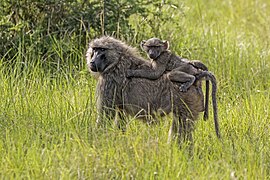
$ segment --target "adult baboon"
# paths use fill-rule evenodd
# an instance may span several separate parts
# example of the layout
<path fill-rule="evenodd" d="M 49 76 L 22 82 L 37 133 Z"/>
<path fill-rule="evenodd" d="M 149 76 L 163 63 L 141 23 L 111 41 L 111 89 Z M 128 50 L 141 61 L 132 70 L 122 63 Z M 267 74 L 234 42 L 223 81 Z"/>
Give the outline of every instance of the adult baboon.
<path fill-rule="evenodd" d="M 193 123 L 197 119 L 198 115 L 203 109 L 200 102 L 203 97 L 198 92 L 196 86 L 191 86 L 185 94 L 179 91 L 177 86 L 175 85 L 164 76 L 163 76 L 156 80 L 151 80 L 140 78 L 126 78 L 126 73 L 127 69 L 134 69 L 142 65 L 145 66 L 145 61 L 138 54 L 135 49 L 118 40 L 111 37 L 102 37 L 92 41 L 87 52 L 87 64 L 90 71 L 99 73 L 96 95 L 98 100 L 97 103 L 98 114 L 97 123 L 102 123 L 102 120 L 110 120 L 114 119 L 117 112 L 126 113 L 141 118 L 148 117 L 149 114 L 155 117 L 155 113 L 160 109 L 164 111 L 168 114 L 173 111 L 173 122 L 170 130 L 169 137 L 177 137 L 179 140 L 183 138 L 185 139 L 192 140 Z M 217 127 L 216 132 L 219 138 L 219 130 Z M 119 117 L 121 121 L 122 116 Z"/>
<path fill-rule="evenodd" d="M 152 62 L 152 66 L 150 67 L 146 66 L 140 69 L 132 70 L 127 70 L 127 77 L 136 77 L 145 78 L 153 80 L 160 78 L 163 74 L 167 72 L 168 77 L 171 81 L 180 83 L 180 91 L 186 92 L 189 87 L 194 83 L 196 79 L 196 75 L 197 75 L 203 71 L 208 71 L 208 69 L 200 60 L 195 60 L 191 61 L 180 57 L 169 51 L 169 41 L 163 41 L 157 38 L 152 38 L 141 42 L 141 48 L 145 51 Z M 209 80 L 206 80 L 206 91 L 205 106 L 204 119 L 208 119 L 209 90 Z M 197 82 L 201 83 L 200 81 Z"/>

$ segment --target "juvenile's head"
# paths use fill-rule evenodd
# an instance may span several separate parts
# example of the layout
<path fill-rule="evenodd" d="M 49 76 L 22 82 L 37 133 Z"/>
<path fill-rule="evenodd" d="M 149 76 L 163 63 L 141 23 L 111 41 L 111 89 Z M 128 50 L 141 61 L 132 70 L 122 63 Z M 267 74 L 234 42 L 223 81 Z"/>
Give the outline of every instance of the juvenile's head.
<path fill-rule="evenodd" d="M 145 40 L 141 42 L 141 46 L 142 50 L 146 52 L 149 58 L 154 60 L 158 58 L 161 54 L 163 52 L 169 49 L 169 45 L 168 41 L 163 41 L 157 38 L 152 38 L 145 41 Z"/>

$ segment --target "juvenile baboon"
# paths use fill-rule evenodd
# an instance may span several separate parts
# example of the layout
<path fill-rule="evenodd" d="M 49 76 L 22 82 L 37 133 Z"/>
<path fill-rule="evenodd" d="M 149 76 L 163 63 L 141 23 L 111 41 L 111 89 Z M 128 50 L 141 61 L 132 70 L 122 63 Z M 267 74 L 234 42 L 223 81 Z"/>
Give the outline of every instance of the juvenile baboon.
<path fill-rule="evenodd" d="M 99 124 L 107 120 L 109 121 L 115 118 L 117 112 L 130 115 L 141 118 L 148 117 L 149 114 L 154 117 L 156 113 L 159 109 L 166 111 L 166 114 L 172 112 L 174 116 L 169 135 L 171 137 L 176 137 L 180 140 L 184 138 L 192 141 L 192 132 L 194 123 L 202 109 L 200 102 L 203 97 L 199 94 L 195 85 L 190 87 L 186 93 L 183 93 L 179 91 L 177 86 L 167 79 L 165 75 L 156 80 L 152 80 L 141 78 L 126 78 L 126 73 L 127 69 L 135 69 L 141 66 L 150 65 L 141 57 L 139 55 L 135 49 L 118 40 L 111 37 L 101 37 L 90 42 L 90 46 L 87 52 L 87 64 L 90 71 L 95 72 L 99 74 L 97 87 L 96 89 L 98 117 L 96 122 Z M 219 130 L 217 127 L 216 132 L 219 138 Z M 123 116 L 119 116 L 120 122 Z"/>
<path fill-rule="evenodd" d="M 153 38 L 141 42 L 141 48 L 145 51 L 152 62 L 152 67 L 144 67 L 140 69 L 134 70 L 127 70 L 127 77 L 137 77 L 150 79 L 152 80 L 157 79 L 165 73 L 167 73 L 169 79 L 174 82 L 181 83 L 180 87 L 180 91 L 186 92 L 189 87 L 194 83 L 196 79 L 196 75 L 200 74 L 200 72 L 204 71 L 208 71 L 208 69 L 200 60 L 195 60 L 191 61 L 180 57 L 169 51 L 169 41 L 163 41 L 157 38 Z M 209 80 L 206 80 L 206 91 L 205 106 L 204 119 L 208 118 L 209 91 Z"/>

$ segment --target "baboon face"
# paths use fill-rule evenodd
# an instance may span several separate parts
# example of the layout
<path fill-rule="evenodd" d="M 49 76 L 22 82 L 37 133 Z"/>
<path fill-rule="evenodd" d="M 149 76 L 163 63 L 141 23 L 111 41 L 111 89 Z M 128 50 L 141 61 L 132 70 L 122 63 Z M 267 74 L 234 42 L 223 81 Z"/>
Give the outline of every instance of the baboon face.
<path fill-rule="evenodd" d="M 90 49 L 87 56 L 87 63 L 90 70 L 94 72 L 102 72 L 108 67 L 110 63 L 107 57 L 106 58 L 106 53 L 108 50 L 108 49 L 100 47 L 92 47 L 94 48 L 90 48 Z"/>
<path fill-rule="evenodd" d="M 158 58 L 161 54 L 163 52 L 167 50 L 168 50 L 169 46 L 169 45 L 168 41 L 163 41 L 157 38 L 152 38 L 146 41 L 142 41 L 141 43 L 141 47 L 147 54 L 149 58 L 154 60 Z"/>

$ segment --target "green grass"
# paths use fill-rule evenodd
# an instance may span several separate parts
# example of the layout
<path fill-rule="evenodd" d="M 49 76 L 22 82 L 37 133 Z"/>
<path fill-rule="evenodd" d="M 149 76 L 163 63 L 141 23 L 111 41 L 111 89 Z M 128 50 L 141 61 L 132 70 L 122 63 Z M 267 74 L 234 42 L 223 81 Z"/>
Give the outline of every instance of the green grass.
<path fill-rule="evenodd" d="M 84 55 L 85 51 L 70 47 L 73 55 L 63 58 L 63 42 L 55 40 L 53 51 L 56 55 L 55 63 L 66 64 L 53 70 L 44 67 L 43 60 L 39 55 L 32 53 L 31 49 L 24 50 L 22 46 L 18 47 L 18 53 L 12 60 L 2 59 L 0 65 L 0 179 L 160 179 L 270 179 L 270 124 L 269 106 L 270 96 L 270 50 L 269 46 L 270 38 L 270 3 L 266 0 L 246 0 L 211 1 L 195 0 L 184 3 L 185 8 L 185 16 L 178 20 L 182 29 L 172 30 L 165 24 L 161 31 L 171 42 L 171 49 L 181 55 L 193 59 L 201 59 L 217 77 L 219 83 L 218 92 L 219 117 L 222 140 L 218 141 L 215 135 L 212 115 L 208 121 L 198 120 L 194 134 L 194 142 L 193 157 L 189 153 L 189 148 L 184 145 L 180 151 L 175 143 L 167 144 L 167 136 L 171 121 L 170 117 L 165 118 L 159 125 L 150 126 L 131 118 L 126 133 L 123 133 L 113 126 L 106 129 L 95 128 L 96 111 L 94 94 L 96 80 L 89 75 L 86 71 Z M 75 65 L 71 62 L 80 62 Z"/>

